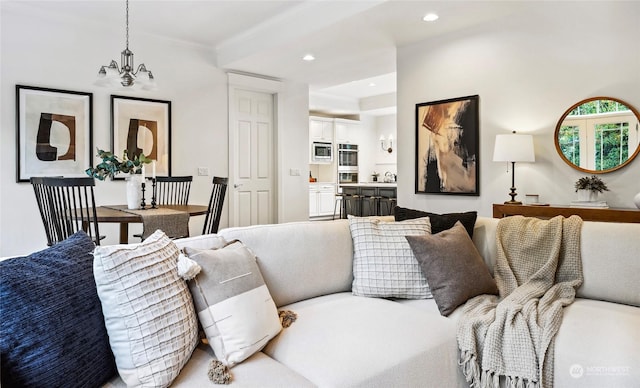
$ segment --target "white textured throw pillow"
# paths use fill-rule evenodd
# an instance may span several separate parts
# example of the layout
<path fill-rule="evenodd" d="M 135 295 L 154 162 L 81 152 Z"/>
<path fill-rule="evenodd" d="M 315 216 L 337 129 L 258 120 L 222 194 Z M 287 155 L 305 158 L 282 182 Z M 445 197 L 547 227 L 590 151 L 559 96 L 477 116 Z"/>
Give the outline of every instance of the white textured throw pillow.
<path fill-rule="evenodd" d="M 169 386 L 189 359 L 198 341 L 198 325 L 191 295 L 185 281 L 179 277 L 177 267 L 179 248 L 159 229 L 140 244 L 99 246 L 94 250 L 94 275 L 112 350 L 114 354 L 118 371 L 123 381 L 129 386 L 162 387 Z"/>
<path fill-rule="evenodd" d="M 353 268 L 354 278 L 352 286 L 353 295 L 372 297 L 390 297 L 410 299 L 422 299 L 432 297 L 425 277 L 407 241 L 405 236 L 424 235 L 430 233 L 430 223 L 428 217 L 396 222 L 386 222 L 378 219 L 365 217 L 350 217 L 349 221 L 354 247 L 354 257 Z"/>
<path fill-rule="evenodd" d="M 276 336 L 282 328 L 277 309 L 265 284 L 257 264 L 255 256 L 238 240 L 221 249 L 215 250 L 201 250 L 185 247 L 184 252 L 201 266 L 202 270 L 189 284 L 200 321 L 209 342 L 219 361 L 230 367 L 241 362 L 264 347 L 270 339 Z"/>

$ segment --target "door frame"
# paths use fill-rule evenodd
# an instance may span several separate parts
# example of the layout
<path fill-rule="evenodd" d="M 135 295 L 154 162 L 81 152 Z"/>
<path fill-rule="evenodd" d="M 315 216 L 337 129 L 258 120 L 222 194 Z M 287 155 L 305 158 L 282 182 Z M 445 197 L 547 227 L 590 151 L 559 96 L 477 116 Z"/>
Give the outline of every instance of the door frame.
<path fill-rule="evenodd" d="M 282 162 L 279 143 L 280 133 L 281 111 L 279 107 L 284 105 L 282 93 L 284 87 L 281 81 L 243 74 L 228 72 L 228 133 L 228 144 L 229 190 L 234 190 L 232 169 L 233 165 L 231 158 L 231 138 L 234 127 L 233 123 L 237 122 L 237 113 L 231 108 L 239 90 L 258 92 L 272 94 L 273 98 L 273 143 L 272 155 L 274 155 L 274 175 L 275 183 L 273 189 L 273 194 L 274 198 L 273 202 L 275 219 L 274 222 L 279 223 L 282 218 L 281 209 L 282 209 L 281 202 L 282 179 L 281 175 L 282 167 Z M 229 193 L 230 202 L 228 218 L 228 224 L 230 228 L 238 225 L 232 225 L 231 221 L 235 219 L 233 212 L 234 210 L 231 201 L 232 194 Z"/>

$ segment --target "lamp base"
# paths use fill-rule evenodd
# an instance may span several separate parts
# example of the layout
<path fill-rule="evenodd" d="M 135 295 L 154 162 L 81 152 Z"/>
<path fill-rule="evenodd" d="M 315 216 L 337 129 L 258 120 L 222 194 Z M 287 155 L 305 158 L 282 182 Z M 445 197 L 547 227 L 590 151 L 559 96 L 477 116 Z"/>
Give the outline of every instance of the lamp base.
<path fill-rule="evenodd" d="M 516 195 L 517 197 L 516 188 L 512 186 L 510 189 L 511 193 L 510 191 L 509 196 L 511 196 L 511 200 L 503 202 L 505 203 L 503 204 L 514 205 L 522 205 L 522 202 L 518 201 L 515 200 Z"/>
<path fill-rule="evenodd" d="M 522 205 L 522 202 L 513 200 L 509 200 L 511 201 L 505 201 L 504 204 L 511 205 Z"/>

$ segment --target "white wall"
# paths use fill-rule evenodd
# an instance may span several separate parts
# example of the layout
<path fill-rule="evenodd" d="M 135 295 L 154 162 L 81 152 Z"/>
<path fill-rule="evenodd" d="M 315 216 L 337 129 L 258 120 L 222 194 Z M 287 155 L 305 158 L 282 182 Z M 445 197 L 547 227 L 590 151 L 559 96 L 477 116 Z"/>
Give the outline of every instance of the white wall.
<path fill-rule="evenodd" d="M 520 200 L 524 200 L 524 193 L 540 193 L 541 201 L 565 205 L 575 198 L 573 184 L 579 177 L 587 175 L 567 166 L 556 153 L 553 138 L 556 122 L 568 107 L 582 99 L 595 96 L 615 96 L 640 109 L 640 24 L 637 20 L 640 10 L 639 2 L 589 2 L 588 6 L 574 2 L 540 2 L 536 10 L 525 15 L 513 15 L 509 20 L 425 41 L 398 49 L 398 165 L 399 205 L 437 212 L 478 210 L 481 215 L 492 216 L 491 204 L 507 201 L 511 177 L 504 164 L 492 162 L 495 135 L 515 131 L 534 134 L 536 163 L 516 165 L 516 185 Z M 415 104 L 470 95 L 480 95 L 480 197 L 415 194 Z M 636 160 L 620 170 L 601 176 L 610 189 L 604 197 L 611 207 L 634 207 L 633 196 L 640 191 L 640 160 Z"/>
<path fill-rule="evenodd" d="M 376 116 L 375 127 L 376 131 L 375 140 L 375 153 L 376 157 L 375 162 L 375 170 L 381 173 L 380 179 L 384 179 L 385 172 L 397 173 L 397 161 L 398 149 L 406 149 L 402 147 L 398 148 L 397 123 L 397 117 L 396 113 L 391 115 Z M 380 143 L 381 136 L 384 136 L 388 143 L 389 136 L 392 136 L 393 140 L 393 149 L 392 153 L 382 150 Z"/>
<path fill-rule="evenodd" d="M 1 17 L 0 142 L 0 173 L 0 256 L 27 253 L 46 246 L 46 239 L 31 186 L 27 183 L 15 183 L 15 85 L 19 84 L 49 88 L 93 92 L 93 121 L 94 147 L 110 149 L 110 94 L 168 100 L 172 101 L 172 175 L 194 175 L 191 203 L 207 204 L 212 176 L 228 176 L 228 148 L 227 75 L 215 66 L 214 52 L 198 46 L 132 33 L 130 48 L 135 54 L 137 63 L 143 62 L 153 71 L 159 86 L 159 91 L 136 93 L 99 88 L 93 85 L 99 65 L 107 65 L 111 59 L 119 60 L 119 54 L 123 47 L 123 26 L 108 27 L 42 13 L 29 6 L 2 2 Z M 290 167 L 307 171 L 308 154 L 301 152 L 278 153 L 280 202 L 279 217 L 280 222 L 306 219 L 308 214 L 307 176 L 289 176 Z M 295 145 L 308 143 L 308 86 L 285 83 L 282 94 L 284 104 L 279 115 L 278 149 L 299 149 Z M 124 182 L 97 182 L 96 194 L 99 205 L 125 203 Z M 100 224 L 101 234 L 107 235 L 106 244 L 117 243 L 118 230 L 116 224 Z M 190 223 L 192 235 L 201 233 L 203 217 L 194 217 Z M 196 167 L 209 167 L 210 176 L 202 177 L 196 175 Z M 138 231 L 139 225 L 131 225 L 130 234 Z M 225 210 L 221 227 L 227 226 Z"/>

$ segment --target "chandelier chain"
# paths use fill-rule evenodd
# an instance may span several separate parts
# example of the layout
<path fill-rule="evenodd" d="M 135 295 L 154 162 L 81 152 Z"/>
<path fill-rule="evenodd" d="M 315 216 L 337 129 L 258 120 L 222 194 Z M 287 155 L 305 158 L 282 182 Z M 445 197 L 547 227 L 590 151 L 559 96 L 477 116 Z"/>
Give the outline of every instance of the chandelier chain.
<path fill-rule="evenodd" d="M 126 47 L 128 50 L 129 46 L 129 1 L 127 0 L 126 3 Z"/>

